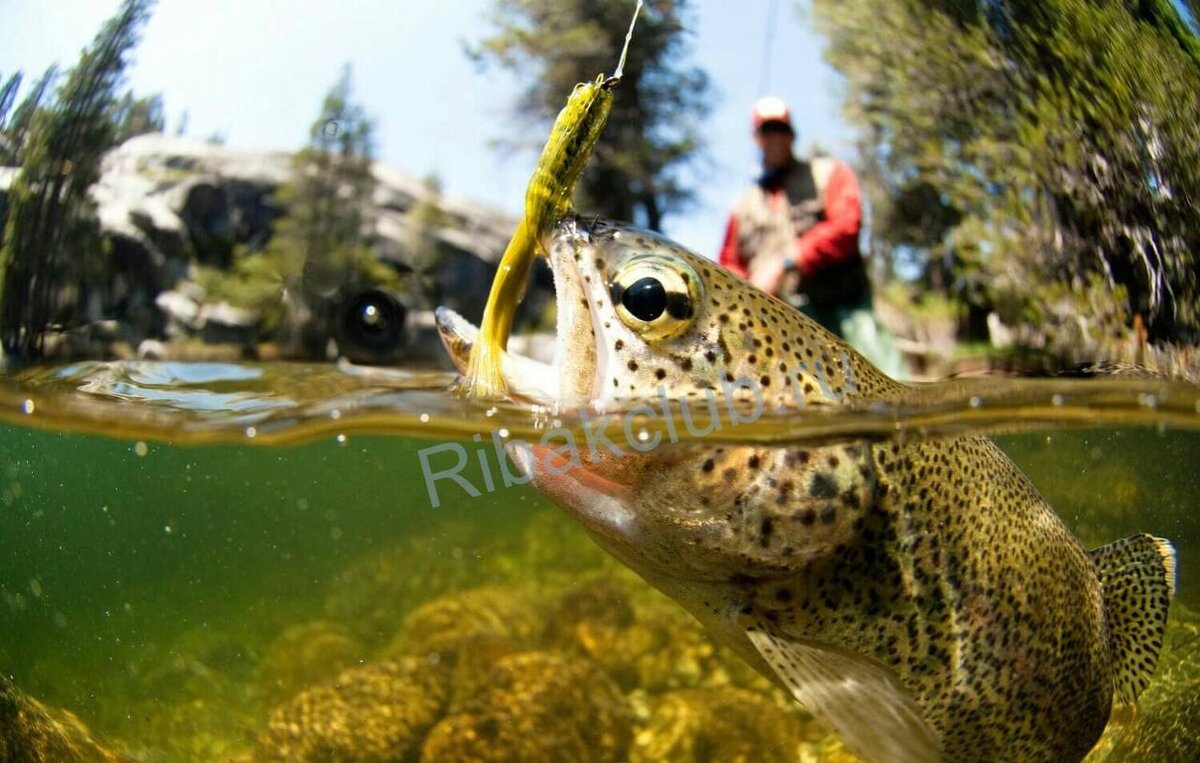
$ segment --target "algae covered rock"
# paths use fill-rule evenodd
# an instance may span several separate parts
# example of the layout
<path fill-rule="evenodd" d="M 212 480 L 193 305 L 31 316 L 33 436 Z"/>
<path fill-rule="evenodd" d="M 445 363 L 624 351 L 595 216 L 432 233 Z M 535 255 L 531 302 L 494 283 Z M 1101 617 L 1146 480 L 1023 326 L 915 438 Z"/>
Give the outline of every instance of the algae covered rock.
<path fill-rule="evenodd" d="M 366 646 L 345 627 L 326 621 L 313 621 L 286 628 L 266 649 L 260 667 L 260 682 L 267 701 L 278 702 L 289 698 L 305 687 L 323 681 L 360 662 L 366 655 Z"/>
<path fill-rule="evenodd" d="M 450 672 L 450 707 L 455 710 L 483 687 L 496 663 L 504 657 L 535 648 L 540 640 L 544 615 L 534 598 L 513 588 L 481 587 L 441 597 L 414 609 L 406 619 L 403 629 L 383 651 L 384 656 L 411 655 L 440 666 Z"/>
<path fill-rule="evenodd" d="M 85 725 L 71 713 L 60 710 L 53 710 L 20 692 L 6 677 L 0 674 L 0 761 L 64 761 L 117 761 L 121 759 L 94 739 Z"/>
<path fill-rule="evenodd" d="M 625 760 L 632 732 L 632 716 L 620 691 L 610 679 L 588 662 L 548 652 L 531 652 L 506 657 L 496 664 L 483 688 L 458 711 L 441 720 L 430 732 L 424 744 L 422 760 L 444 762 L 559 761 L 581 763 Z"/>
<path fill-rule="evenodd" d="M 543 615 L 537 603 L 517 589 L 497 587 L 479 587 L 448 595 L 429 602 L 412 611 L 405 620 L 402 632 L 389 646 L 389 651 L 404 651 L 415 654 L 438 652 L 452 653 L 456 651 L 456 643 L 482 635 L 510 639 L 519 643 L 533 645 L 540 637 Z"/>
<path fill-rule="evenodd" d="M 682 763 L 705 763 L 710 760 L 728 763 L 791 763 L 797 760 L 797 752 L 802 739 L 802 725 L 796 714 L 786 711 L 761 694 L 733 687 L 713 687 L 672 692 L 660 696 L 655 700 L 648 720 L 638 732 L 629 756 L 630 763 L 650 763 L 654 761 L 670 761 Z"/>
<path fill-rule="evenodd" d="M 334 681 L 309 688 L 273 712 L 259 739 L 254 759 L 261 761 L 337 761 L 369 763 L 411 759 L 416 753 L 427 731 L 443 713 L 447 693 L 446 674 L 418 658 L 378 662 L 344 671 Z"/>

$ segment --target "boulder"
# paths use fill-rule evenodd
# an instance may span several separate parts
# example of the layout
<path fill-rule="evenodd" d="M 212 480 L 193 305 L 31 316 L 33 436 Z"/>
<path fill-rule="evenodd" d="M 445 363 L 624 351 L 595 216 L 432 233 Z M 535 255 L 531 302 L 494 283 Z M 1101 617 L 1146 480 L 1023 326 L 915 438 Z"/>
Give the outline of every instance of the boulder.
<path fill-rule="evenodd" d="M 293 177 L 292 155 L 284 152 L 244 151 L 180 137 L 149 133 L 130 139 L 104 157 L 101 180 L 91 189 L 102 229 L 113 245 L 112 278 L 94 288 L 89 302 L 88 319 L 113 318 L 128 324 L 127 339 L 134 347 L 146 339 L 197 339 L 212 343 L 252 344 L 261 339 L 258 314 L 242 314 L 227 320 L 230 306 L 219 306 L 203 320 L 204 295 L 184 294 L 195 306 L 185 305 L 177 294 L 188 291 L 190 268 L 195 264 L 228 269 L 239 246 L 250 252 L 262 249 L 270 239 L 277 220 L 288 212 L 276 199 L 278 189 Z M 441 303 L 478 322 L 500 257 L 517 221 L 486 205 L 439 193 L 427 183 L 376 162 L 373 255 L 399 273 L 406 286 L 397 294 L 366 283 L 310 308 L 292 304 L 279 331 L 284 352 L 323 354 L 330 342 L 357 362 L 389 362 L 408 359 L 421 349 L 411 328 L 398 324 Z M 553 295 L 548 269 L 538 265 L 521 314 L 538 316 Z M 387 330 L 361 318 L 367 300 L 390 309 Z M 0 171 L 0 188 L 11 180 L 12 170 Z"/>

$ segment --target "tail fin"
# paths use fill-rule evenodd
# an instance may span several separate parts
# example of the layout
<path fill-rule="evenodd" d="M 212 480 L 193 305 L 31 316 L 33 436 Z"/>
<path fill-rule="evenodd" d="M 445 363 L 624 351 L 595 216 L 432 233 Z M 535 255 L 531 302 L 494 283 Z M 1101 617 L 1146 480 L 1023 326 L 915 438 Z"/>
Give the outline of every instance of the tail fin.
<path fill-rule="evenodd" d="M 1175 551 L 1169 541 L 1140 533 L 1089 552 L 1099 574 L 1113 660 L 1114 685 L 1116 696 L 1126 703 L 1132 703 L 1148 685 L 1157 663 L 1163 643 L 1169 604 L 1175 590 L 1176 564 Z"/>

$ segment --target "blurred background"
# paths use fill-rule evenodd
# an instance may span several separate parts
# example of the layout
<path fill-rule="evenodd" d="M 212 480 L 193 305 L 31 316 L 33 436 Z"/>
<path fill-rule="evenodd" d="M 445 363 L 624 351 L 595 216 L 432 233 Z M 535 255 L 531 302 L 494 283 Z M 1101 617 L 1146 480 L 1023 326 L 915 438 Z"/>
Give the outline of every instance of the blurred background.
<path fill-rule="evenodd" d="M 4 0 L 0 10 L 0 216 L 4 216 L 0 331 L 10 363 L 74 357 L 243 357 L 427 362 L 438 354 L 429 336 L 430 309 L 444 303 L 477 320 L 496 264 L 523 204 L 524 189 L 552 120 L 575 83 L 614 69 L 634 0 L 455 0 L 451 2 L 231 3 Z M 759 174 L 749 109 L 760 95 L 780 95 L 791 107 L 800 156 L 832 155 L 853 165 L 863 188 L 867 220 L 861 235 L 875 285 L 875 309 L 919 377 L 1012 365 L 1050 370 L 1105 358 L 1187 369 L 1200 325 L 1196 254 L 1200 249 L 1200 53 L 1193 2 L 1150 0 L 1137 3 L 764 0 L 734 4 L 708 0 L 650 0 L 634 36 L 624 83 L 577 199 L 578 209 L 656 228 L 703 255 L 716 256 L 733 200 Z M 548 279 L 539 273 L 521 315 L 530 330 L 547 325 L 553 309 Z"/>

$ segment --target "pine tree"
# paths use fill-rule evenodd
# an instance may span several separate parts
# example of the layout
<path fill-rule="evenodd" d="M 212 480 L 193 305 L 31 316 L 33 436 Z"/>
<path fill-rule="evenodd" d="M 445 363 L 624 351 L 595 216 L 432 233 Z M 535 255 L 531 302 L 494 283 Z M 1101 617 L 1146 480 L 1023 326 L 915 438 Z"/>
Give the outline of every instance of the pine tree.
<path fill-rule="evenodd" d="M 687 36 L 688 6 L 687 0 L 652 0 L 646 2 L 631 44 L 621 86 L 617 90 L 611 116 L 580 185 L 579 208 L 660 229 L 664 218 L 684 208 L 694 195 L 684 174 L 704 149 L 699 123 L 708 112 L 708 79 L 702 70 L 684 64 L 690 49 Z M 586 0 L 497 0 L 492 20 L 497 32 L 469 52 L 480 61 L 523 73 L 532 69 L 533 76 L 516 109 L 523 122 L 549 127 L 576 83 L 593 80 L 597 74 L 613 72 L 636 3 L 632 0 L 597 3 Z M 531 131 L 544 140 L 545 129 Z M 540 149 L 539 140 L 525 145 Z"/>
<path fill-rule="evenodd" d="M 297 256 L 302 290 L 310 297 L 329 297 L 347 281 L 358 260 L 369 247 L 372 221 L 369 214 L 376 181 L 371 169 L 374 151 L 373 126 L 360 106 L 351 101 L 351 72 L 347 65 L 338 81 L 325 97 L 320 114 L 310 129 L 309 145 L 294 156 L 294 181 L 280 193 L 281 200 L 288 206 L 288 216 L 280 225 L 274 241 L 277 247 L 285 247 Z"/>
<path fill-rule="evenodd" d="M 1156 338 L 1188 341 L 1200 335 L 1200 141 L 1195 126 L 1200 120 L 1200 43 L 1169 0 L 1085 4 L 1069 0 L 1016 0 L 1004 3 L 972 0 L 814 0 L 815 16 L 830 39 L 829 60 L 847 78 L 847 115 L 861 127 L 865 183 L 877 213 L 873 233 L 876 245 L 917 254 L 926 264 L 951 263 L 945 285 L 962 299 L 984 304 L 1051 334 L 1068 326 L 1054 324 L 1066 304 L 1091 324 L 1096 335 L 1119 329 L 1133 311 L 1145 315 Z"/>
<path fill-rule="evenodd" d="M 21 165 L 24 154 L 23 150 L 28 137 L 28 132 L 34 116 L 46 97 L 57 77 L 57 68 L 51 65 L 43 74 L 8 117 L 8 108 L 15 99 L 23 79 L 22 73 L 18 72 L 12 76 L 3 91 L 4 96 L 13 100 L 5 102 L 5 108 L 0 115 L 0 164 L 15 166 Z"/>
<path fill-rule="evenodd" d="M 133 137 L 145 134 L 164 132 L 166 123 L 162 96 L 157 94 L 145 97 L 137 97 L 129 90 L 116 104 L 114 116 L 115 130 L 113 138 L 114 144 L 118 145 Z"/>
<path fill-rule="evenodd" d="M 102 260 L 102 243 L 88 188 L 99 179 L 101 155 L 112 145 L 115 132 L 113 108 L 128 58 L 150 13 L 151 0 L 125 0 L 117 14 L 107 22 L 66 78 L 52 107 L 35 109 L 19 175 L 10 190 L 10 211 L 0 259 L 4 279 L 0 292 L 0 339 L 6 352 L 26 360 L 42 356 L 44 331 L 54 322 L 68 319 L 83 282 Z"/>
<path fill-rule="evenodd" d="M 280 220 L 266 253 L 275 263 L 293 299 L 317 317 L 316 325 L 324 332 L 321 336 L 310 335 L 308 351 L 319 353 L 330 334 L 341 299 L 365 283 L 387 285 L 395 281 L 395 273 L 377 261 L 372 252 L 373 236 L 372 198 L 377 184 L 372 169 L 374 150 L 374 126 L 361 107 L 352 101 L 351 71 L 347 65 L 335 86 L 326 94 L 320 114 L 310 129 L 309 145 L 295 155 L 293 180 L 278 191 L 278 200 L 288 208 L 287 216 Z"/>

